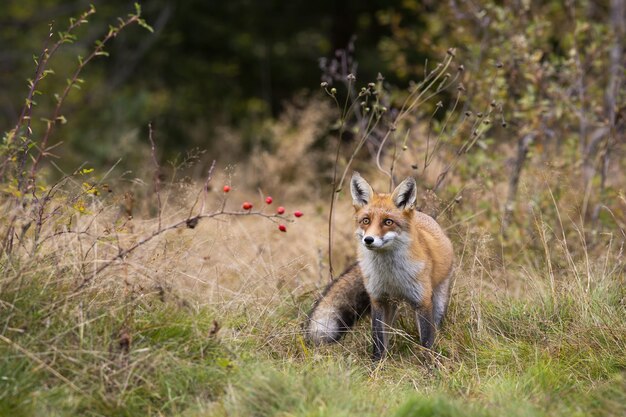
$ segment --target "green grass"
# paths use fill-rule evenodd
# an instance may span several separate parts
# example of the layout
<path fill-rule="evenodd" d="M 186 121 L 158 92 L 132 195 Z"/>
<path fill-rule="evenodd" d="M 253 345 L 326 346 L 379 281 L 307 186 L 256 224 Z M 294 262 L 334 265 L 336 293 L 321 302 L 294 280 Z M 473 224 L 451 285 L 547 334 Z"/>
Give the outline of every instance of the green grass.
<path fill-rule="evenodd" d="M 215 338 L 209 336 L 213 318 L 211 312 L 204 310 L 193 311 L 175 304 L 161 302 L 155 293 L 145 296 L 130 293 L 125 297 L 105 291 L 87 292 L 68 299 L 71 288 L 49 282 L 44 284 L 41 277 L 31 277 L 23 282 L 5 282 L 2 289 L 2 323 L 5 329 L 0 347 L 0 415 L 12 416 L 67 415 L 98 415 L 121 416 L 155 414 L 178 414 L 187 408 L 189 403 L 199 400 L 210 401 L 221 396 L 234 358 Z"/>
<path fill-rule="evenodd" d="M 587 416 L 624 415 L 626 408 L 626 314 L 623 303 L 624 290 L 620 275 L 589 292 L 559 291 L 553 297 L 539 296 L 520 299 L 509 296 L 473 298 L 457 294 L 437 345 L 438 356 L 432 358 L 418 347 L 411 320 L 400 320 L 398 333 L 392 337 L 391 355 L 378 366 L 370 362 L 368 326 L 364 321 L 339 345 L 313 348 L 302 343 L 301 324 L 311 299 L 290 297 L 289 292 L 252 312 L 249 306 L 197 306 L 176 296 L 121 283 L 108 283 L 74 295 L 70 270 L 52 278 L 41 273 L 14 273 L 3 269 L 7 276 L 1 281 L 0 406 L 1 416 L 135 416 L 156 415 L 201 416 L 451 416 Z M 223 328 L 213 336 L 214 320 Z"/>

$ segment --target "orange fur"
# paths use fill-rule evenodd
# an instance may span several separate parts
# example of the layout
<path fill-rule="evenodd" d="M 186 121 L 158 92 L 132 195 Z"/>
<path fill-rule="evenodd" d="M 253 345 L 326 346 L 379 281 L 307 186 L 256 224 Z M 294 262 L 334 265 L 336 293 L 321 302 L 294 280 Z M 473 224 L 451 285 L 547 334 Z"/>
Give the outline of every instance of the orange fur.
<path fill-rule="evenodd" d="M 316 344 L 336 342 L 347 329 L 370 308 L 372 317 L 373 353 L 374 359 L 381 359 L 386 352 L 388 343 L 388 328 L 392 326 L 398 302 L 407 302 L 415 309 L 421 343 L 429 349 L 434 341 L 436 330 L 444 316 L 447 309 L 454 254 L 451 242 L 436 221 L 431 217 L 414 209 L 416 186 L 414 178 L 407 178 L 390 194 L 377 194 L 358 173 L 354 173 L 351 182 L 351 191 L 355 209 L 356 233 L 359 243 L 359 264 L 353 266 L 327 288 L 322 298 L 317 301 L 309 316 L 307 331 L 308 339 Z"/>
<path fill-rule="evenodd" d="M 431 217 L 413 209 L 403 210 L 398 208 L 394 205 L 390 194 L 375 194 L 370 203 L 364 207 L 356 207 L 357 227 L 361 228 L 368 234 L 382 236 L 386 232 L 401 229 L 410 234 L 412 238 L 410 249 L 410 254 L 413 259 L 424 263 L 424 270 L 414 278 L 420 282 L 424 290 L 424 303 L 429 304 L 432 298 L 432 289 L 444 281 L 448 276 L 452 268 L 454 255 L 452 244 L 436 221 Z M 368 227 L 359 222 L 366 214 L 370 214 L 372 221 Z M 387 227 L 382 223 L 384 219 L 390 219 L 394 221 L 393 225 Z"/>
<path fill-rule="evenodd" d="M 420 333 L 420 340 L 425 347 L 430 348 L 434 341 L 436 330 L 445 314 L 449 299 L 449 289 L 453 260 L 452 244 L 435 220 L 425 214 L 414 210 L 416 195 L 416 184 L 414 178 L 407 178 L 390 194 L 375 194 L 371 186 L 356 172 L 350 181 L 357 226 L 356 235 L 359 240 L 359 265 L 362 272 L 365 288 L 370 297 L 372 313 L 373 354 L 375 359 L 381 359 L 386 352 L 388 343 L 388 329 L 393 323 L 398 302 L 408 302 L 415 310 Z"/>

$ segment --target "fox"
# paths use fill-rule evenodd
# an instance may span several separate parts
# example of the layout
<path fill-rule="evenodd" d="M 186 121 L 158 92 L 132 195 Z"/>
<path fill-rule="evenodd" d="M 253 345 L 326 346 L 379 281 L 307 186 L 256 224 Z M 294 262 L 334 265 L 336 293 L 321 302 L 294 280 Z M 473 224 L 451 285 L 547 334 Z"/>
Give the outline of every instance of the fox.
<path fill-rule="evenodd" d="M 428 349 L 432 348 L 437 330 L 441 325 L 449 304 L 454 258 L 452 243 L 435 219 L 415 209 L 417 186 L 414 177 L 408 177 L 398 185 L 392 193 L 375 193 L 367 181 L 358 172 L 354 172 L 350 182 L 356 225 L 355 235 L 358 242 L 358 263 L 351 266 L 328 286 L 309 314 L 307 330 L 309 340 L 315 344 L 338 342 L 354 323 L 369 312 L 371 316 L 372 342 L 372 358 L 379 361 L 388 353 L 388 330 L 393 324 L 399 303 L 406 302 L 413 309 L 420 338 L 420 344 Z"/>

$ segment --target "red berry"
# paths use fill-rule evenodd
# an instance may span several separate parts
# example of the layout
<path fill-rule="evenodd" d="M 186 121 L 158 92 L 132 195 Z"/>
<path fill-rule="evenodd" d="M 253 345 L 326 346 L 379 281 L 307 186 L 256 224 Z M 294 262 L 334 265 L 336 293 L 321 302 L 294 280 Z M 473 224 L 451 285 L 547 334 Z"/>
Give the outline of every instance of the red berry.
<path fill-rule="evenodd" d="M 285 210 L 285 208 L 281 206 L 277 208 L 277 213 L 280 214 L 284 214 Z"/>
<path fill-rule="evenodd" d="M 273 200 L 271 196 L 267 196 L 265 200 L 266 204 L 272 204 Z"/>
<path fill-rule="evenodd" d="M 299 217 L 298 218 L 303 216 L 303 213 L 300 211 L 295 211 L 294 214 L 295 217 Z"/>
<path fill-rule="evenodd" d="M 223 187 L 223 191 L 226 193 L 228 193 L 231 189 L 232 188 L 228 185 L 226 185 Z"/>
<path fill-rule="evenodd" d="M 286 226 L 282 224 L 278 224 L 280 225 L 278 227 L 281 232 L 286 232 L 287 230 Z"/>
<path fill-rule="evenodd" d="M 253 207 L 251 203 L 247 202 L 245 202 L 242 204 L 242 208 L 245 210 L 249 210 Z"/>

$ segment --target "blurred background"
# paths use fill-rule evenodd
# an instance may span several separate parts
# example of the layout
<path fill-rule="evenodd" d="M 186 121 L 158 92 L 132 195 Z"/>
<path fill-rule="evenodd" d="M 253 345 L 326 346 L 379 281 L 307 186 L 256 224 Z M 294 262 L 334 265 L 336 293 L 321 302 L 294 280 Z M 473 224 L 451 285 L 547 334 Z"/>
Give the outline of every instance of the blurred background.
<path fill-rule="evenodd" d="M 210 149 L 220 140 L 217 128 L 235 127 L 242 136 L 236 152 L 248 152 L 268 141 L 265 122 L 280 115 L 286 103 L 297 97 L 305 99 L 318 93 L 323 71 L 319 65 L 334 57 L 335 50 L 350 47 L 360 78 L 373 79 L 380 70 L 391 80 L 406 79 L 416 73 L 400 66 L 389 50 L 398 46 L 393 37 L 395 10 L 407 6 L 412 9 L 403 22 L 419 40 L 428 28 L 422 21 L 422 11 L 431 10 L 434 5 L 395 1 L 263 1 L 237 0 L 225 2 L 196 0 L 184 1 L 152 0 L 142 4 L 144 17 L 155 30 L 152 34 L 136 26 L 126 30 L 110 45 L 110 56 L 91 63 L 83 75 L 85 82 L 82 93 L 74 94 L 65 113 L 73 129 L 61 129 L 56 136 L 65 142 L 64 151 L 74 155 L 73 162 L 86 158 L 95 163 L 110 164 L 140 143 L 146 143 L 146 127 L 149 120 L 154 122 L 162 144 L 168 152 L 180 152 L 195 147 Z M 84 54 L 117 18 L 135 10 L 131 1 L 7 0 L 3 3 L 0 18 L 0 126 L 4 132 L 16 122 L 27 89 L 26 79 L 34 73 L 33 55 L 41 51 L 51 22 L 55 32 L 64 29 L 70 17 L 78 15 L 93 3 L 97 12 L 78 33 L 78 41 L 60 51 L 52 65 L 59 76 L 47 79 L 43 90 L 54 91 L 65 84 L 65 76 L 76 64 L 76 55 Z M 426 40 L 406 50 L 408 66 L 420 66 L 433 50 Z M 219 155 L 233 161 L 244 155 Z"/>
<path fill-rule="evenodd" d="M 450 0 L 288 1 L 179 1 L 153 0 L 142 3 L 142 15 L 154 30 L 153 34 L 136 24 L 124 30 L 106 47 L 111 56 L 94 59 L 81 74 L 80 91 L 71 91 L 63 109 L 67 124 L 57 123 L 51 141 L 63 144 L 53 150 L 52 159 L 69 171 L 84 162 L 97 167 L 109 167 L 122 158 L 119 168 L 137 171 L 149 156 L 148 123 L 153 121 L 160 158 L 174 165 L 192 161 L 202 170 L 215 158 L 221 168 L 241 162 L 240 171 L 252 187 L 293 184 L 296 178 L 319 188 L 328 187 L 341 112 L 319 86 L 322 80 L 337 88 L 340 101 L 346 94 L 346 75 L 356 74 L 355 91 L 383 76 L 384 103 L 392 110 L 379 128 L 386 130 L 409 90 L 446 57 L 446 50 L 454 48 L 455 64 L 448 70 L 457 81 L 447 89 L 418 107 L 405 123 L 408 151 L 398 165 L 398 175 L 420 175 L 425 188 L 437 188 L 438 174 L 453 161 L 454 169 L 443 184 L 452 198 L 464 187 L 486 190 L 496 190 L 493 211 L 510 211 L 525 172 L 534 173 L 529 182 L 549 177 L 582 183 L 588 195 L 577 203 L 586 216 L 594 201 L 612 206 L 619 220 L 622 212 L 619 182 L 624 155 L 624 0 L 566 2 L 521 0 L 493 1 Z M 15 125 L 35 69 L 33 58 L 41 52 L 51 24 L 54 34 L 90 6 L 88 1 L 48 0 L 5 0 L 0 11 L 0 129 L 5 133 Z M 133 2 L 119 0 L 93 1 L 97 12 L 77 32 L 75 42 L 62 45 L 49 65 L 55 72 L 40 83 L 32 124 L 35 139 L 45 128 L 42 118 L 49 117 L 55 99 L 76 67 L 78 56 L 86 56 L 112 23 L 134 11 Z M 374 134 L 356 158 L 355 167 L 371 168 L 382 136 Z M 422 162 L 429 137 L 441 138 L 441 145 L 429 173 Z M 343 167 L 354 146 L 358 119 L 346 131 L 340 162 Z M 446 129 L 446 119 L 452 125 L 467 116 L 482 129 L 478 138 L 472 138 L 472 131 Z M 459 164 L 454 155 L 470 141 L 472 149 Z M 478 120 L 491 109 L 496 110 L 488 120 Z M 601 214 L 596 203 L 595 219 Z"/>

